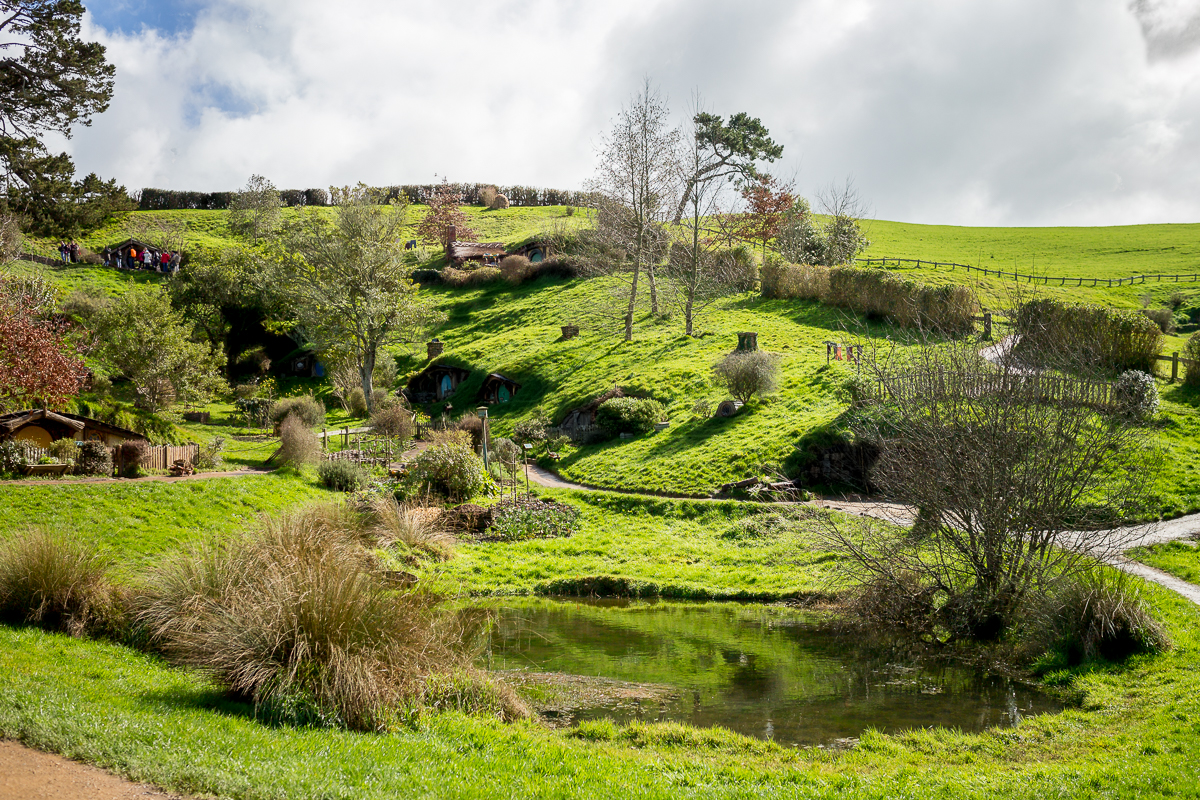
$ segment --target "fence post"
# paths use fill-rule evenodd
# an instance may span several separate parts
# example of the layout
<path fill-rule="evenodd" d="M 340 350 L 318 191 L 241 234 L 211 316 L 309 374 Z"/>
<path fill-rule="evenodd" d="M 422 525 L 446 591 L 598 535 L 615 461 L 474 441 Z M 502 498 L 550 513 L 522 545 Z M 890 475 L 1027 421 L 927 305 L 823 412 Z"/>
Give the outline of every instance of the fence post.
<path fill-rule="evenodd" d="M 984 324 L 984 339 L 991 339 L 992 335 L 992 316 L 991 312 L 985 312 L 983 316 Z"/>
<path fill-rule="evenodd" d="M 1179 356 L 1178 350 L 1172 353 L 1172 362 L 1171 383 L 1176 382 L 1178 378 Z"/>

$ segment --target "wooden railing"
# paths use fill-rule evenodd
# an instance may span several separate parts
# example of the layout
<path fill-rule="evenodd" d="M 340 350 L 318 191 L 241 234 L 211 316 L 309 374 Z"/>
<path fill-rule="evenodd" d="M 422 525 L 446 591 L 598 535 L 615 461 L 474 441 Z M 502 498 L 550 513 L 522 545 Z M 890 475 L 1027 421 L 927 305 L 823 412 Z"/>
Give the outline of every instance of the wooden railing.
<path fill-rule="evenodd" d="M 1036 284 L 1065 286 L 1118 287 L 1124 285 L 1143 284 L 1149 281 L 1200 282 L 1200 273 L 1170 274 L 1147 274 L 1116 278 L 1096 278 L 1037 275 L 1012 271 L 998 270 L 951 262 L 930 261 L 918 259 L 883 257 L 881 258 L 857 258 L 854 262 L 868 266 L 877 265 L 904 268 L 906 264 L 911 269 L 928 268 L 939 268 L 962 269 L 968 272 L 980 273 L 985 277 L 991 276 Z"/>
<path fill-rule="evenodd" d="M 912 373 L 877 380 L 872 391 L 873 399 L 881 401 L 908 402 L 923 400 L 950 400 L 997 396 L 1013 397 L 1030 401 L 1049 401 L 1067 404 L 1085 405 L 1103 410 L 1112 410 L 1116 406 L 1113 383 L 1045 374 L 1019 374 L 971 375 Z"/>

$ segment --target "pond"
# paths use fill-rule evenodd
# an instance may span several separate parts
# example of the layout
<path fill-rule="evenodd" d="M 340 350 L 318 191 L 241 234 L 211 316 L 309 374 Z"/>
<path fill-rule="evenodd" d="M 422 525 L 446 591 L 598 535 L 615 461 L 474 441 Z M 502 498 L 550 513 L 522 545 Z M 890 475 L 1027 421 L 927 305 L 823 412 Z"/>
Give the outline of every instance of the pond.
<path fill-rule="evenodd" d="M 930 663 L 878 643 L 867 645 L 821 626 L 822 616 L 784 608 L 735 604 L 628 601 L 541 600 L 507 601 L 492 609 L 494 620 L 480 663 L 521 687 L 546 718 L 565 724 L 591 719 L 676 721 L 698 726 L 720 725 L 740 733 L 793 745 L 827 745 L 851 741 L 869 727 L 884 732 L 935 726 L 972 731 L 1011 725 L 1026 716 L 1059 710 L 1062 704 L 1024 684 L 969 668 Z"/>

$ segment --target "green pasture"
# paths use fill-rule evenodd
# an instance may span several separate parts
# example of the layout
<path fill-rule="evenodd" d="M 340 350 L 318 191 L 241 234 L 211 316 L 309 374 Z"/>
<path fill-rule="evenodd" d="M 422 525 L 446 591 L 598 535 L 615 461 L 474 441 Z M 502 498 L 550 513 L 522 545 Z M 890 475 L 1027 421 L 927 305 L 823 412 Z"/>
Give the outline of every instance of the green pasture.
<path fill-rule="evenodd" d="M 1146 547 L 1136 548 L 1128 553 L 1131 558 L 1166 572 L 1191 583 L 1200 584 L 1200 549 L 1197 545 L 1197 539 L 1187 539 Z"/>

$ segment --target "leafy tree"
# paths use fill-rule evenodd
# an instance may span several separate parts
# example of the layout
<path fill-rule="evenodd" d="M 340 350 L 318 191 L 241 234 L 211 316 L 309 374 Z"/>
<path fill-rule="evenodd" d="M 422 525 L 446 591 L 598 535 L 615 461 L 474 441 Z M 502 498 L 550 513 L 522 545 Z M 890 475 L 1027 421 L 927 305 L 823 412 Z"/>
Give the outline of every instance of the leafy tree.
<path fill-rule="evenodd" d="M 115 180 L 104 181 L 93 172 L 81 180 L 74 180 L 75 167 L 67 153 L 49 154 L 37 139 L 0 137 L 0 159 L 6 167 L 4 204 L 8 209 L 21 214 L 29 230 L 43 236 L 74 236 L 85 231 L 92 230 L 129 213 L 135 206 L 123 187 L 116 184 Z"/>
<path fill-rule="evenodd" d="M 59 408 L 79 391 L 88 371 L 76 345 L 71 342 L 67 325 L 49 314 L 54 305 L 39 298 L 43 293 L 26 281 L 10 276 L 0 276 L 0 412 L 32 407 Z"/>
<path fill-rule="evenodd" d="M 84 9 L 79 0 L 0 0 L 0 49 L 6 56 L 0 60 L 0 159 L 5 165 L 5 201 L 8 208 L 29 216 L 32 229 L 42 233 L 67 235 L 95 227 L 132 207 L 122 187 L 93 175 L 74 182 L 74 166 L 66 154 L 48 154 L 40 140 L 45 133 L 55 132 L 69 137 L 74 124 L 90 125 L 91 117 L 106 110 L 112 94 L 115 68 L 105 60 L 105 48 L 98 43 L 80 40 L 80 23 Z"/>
<path fill-rule="evenodd" d="M 256 174 L 251 176 L 246 186 L 236 193 L 230 205 L 229 220 L 230 227 L 236 232 L 251 239 L 256 244 L 262 239 L 270 235 L 279 227 L 282 217 L 280 191 L 265 177 Z"/>
<path fill-rule="evenodd" d="M 459 210 L 462 199 L 461 193 L 444 178 L 442 182 L 434 191 L 428 201 L 428 211 L 417 227 L 417 233 L 420 238 L 426 241 L 439 243 L 448 248 L 451 243 L 448 238 L 448 228 L 453 225 L 456 230 L 455 234 L 459 241 L 468 241 L 476 235 L 476 231 L 467 226 L 467 216 Z"/>
<path fill-rule="evenodd" d="M 776 239 L 778 250 L 791 263 L 835 266 L 851 263 L 855 257 L 871 244 L 862 231 L 862 219 L 865 214 L 863 204 L 851 182 L 847 181 L 844 187 L 831 186 L 817 195 L 821 210 L 826 219 L 823 225 L 818 225 L 811 212 L 808 202 L 802 198 L 796 198 L 791 208 L 786 213 Z"/>
<path fill-rule="evenodd" d="M 169 295 L 159 287 L 144 286 L 133 288 L 115 298 L 97 314 L 98 357 L 108 366 L 131 381 L 139 396 L 139 404 L 152 410 L 163 408 L 175 401 L 190 403 L 199 402 L 221 387 L 220 358 L 212 348 L 192 339 L 192 327 L 182 314 L 171 306 Z"/>
<path fill-rule="evenodd" d="M 758 118 L 753 118 L 744 112 L 732 115 L 727 123 L 721 116 L 698 110 L 693 119 L 702 158 L 689 169 L 673 220 L 679 222 L 695 188 L 699 185 L 715 179 L 749 182 L 759 178 L 755 163 L 760 160 L 771 162 L 782 156 L 783 146 L 773 142 L 767 129 Z"/>
<path fill-rule="evenodd" d="M 736 287 L 737 261 L 726 247 L 730 241 L 729 216 L 722 211 L 720 200 L 723 184 L 718 178 L 711 176 L 695 180 L 685 201 L 686 212 L 672 229 L 673 239 L 668 258 L 667 276 L 676 289 L 683 308 L 685 335 L 693 336 L 696 316 L 707 306 Z M 682 180 L 692 179 L 703 167 L 707 156 L 703 137 L 704 127 L 693 121 L 693 125 L 680 147 L 678 164 Z M 700 107 L 700 99 L 697 95 L 693 101 L 696 108 Z"/>
<path fill-rule="evenodd" d="M 380 205 L 374 192 L 361 183 L 357 187 L 332 190 L 337 206 L 334 221 L 310 212 L 283 228 L 262 276 L 268 291 L 279 299 L 289 321 L 323 351 L 347 357 L 357 366 L 369 412 L 374 410 L 373 372 L 382 347 L 397 342 L 415 342 L 442 318 L 429 299 L 419 294 L 417 286 L 412 282 L 399 245 L 405 233 L 407 207 L 402 198 L 391 205 Z"/>
<path fill-rule="evenodd" d="M 742 214 L 739 227 L 739 235 L 762 245 L 764 259 L 768 243 L 776 238 L 781 230 L 789 212 L 794 207 L 794 198 L 787 186 L 779 186 L 773 176 L 764 174 L 742 188 L 741 194 L 747 205 L 747 211 Z"/>

